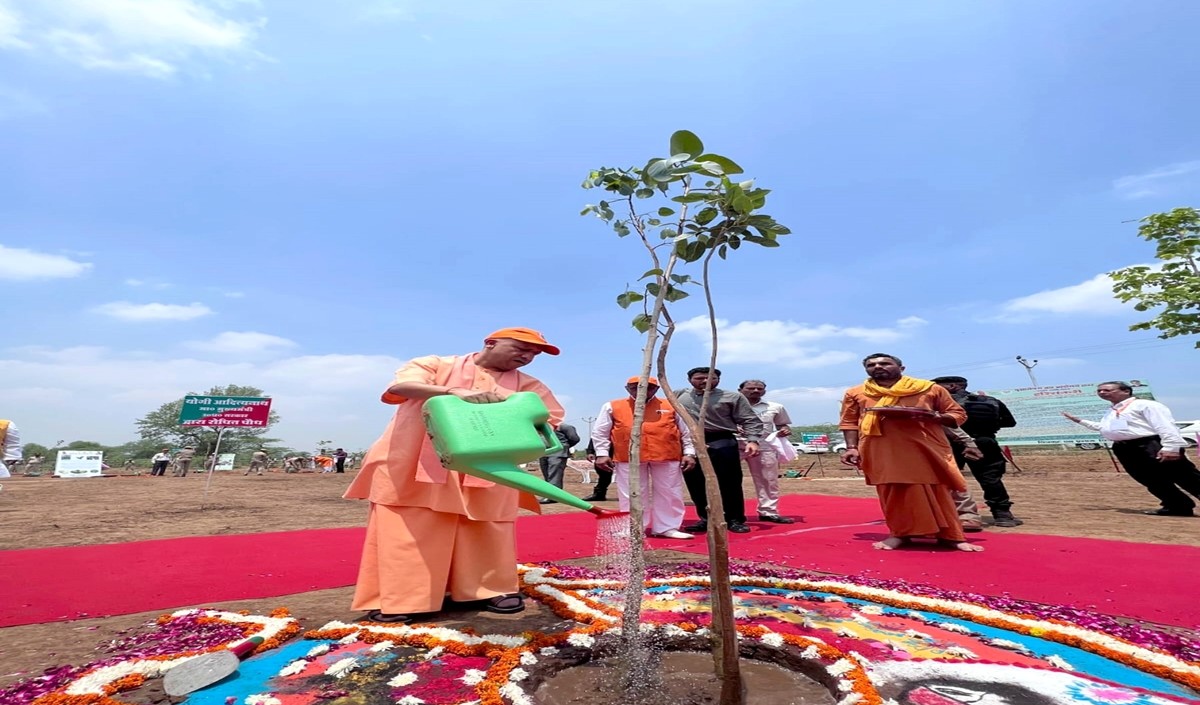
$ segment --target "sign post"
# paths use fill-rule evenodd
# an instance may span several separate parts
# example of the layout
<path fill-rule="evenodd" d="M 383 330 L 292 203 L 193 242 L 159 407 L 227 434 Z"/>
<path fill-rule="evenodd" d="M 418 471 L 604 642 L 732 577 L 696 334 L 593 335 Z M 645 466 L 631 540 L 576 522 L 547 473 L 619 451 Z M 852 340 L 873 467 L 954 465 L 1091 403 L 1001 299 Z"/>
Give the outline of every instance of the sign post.
<path fill-rule="evenodd" d="M 101 477 L 103 473 L 103 452 L 98 450 L 59 450 L 57 456 L 53 476 L 68 478 L 93 477 Z"/>
<path fill-rule="evenodd" d="M 986 392 L 1008 406 L 1017 422 L 1016 428 L 1001 429 L 997 440 L 1003 445 L 1017 446 L 1036 445 L 1048 446 L 1065 445 L 1097 450 L 1105 444 L 1098 433 L 1080 426 L 1060 415 L 1064 411 L 1083 418 L 1099 420 L 1112 406 L 1096 395 L 1096 383 L 1018 388 Z M 1139 381 L 1134 388 L 1134 395 L 1139 398 L 1155 399 L 1150 387 Z"/>
<path fill-rule="evenodd" d="M 203 497 L 206 498 L 215 472 L 223 433 L 228 428 L 266 428 L 269 423 L 271 399 L 263 397 L 222 396 L 200 395 L 186 395 L 183 400 L 179 422 L 183 426 L 217 427 L 217 437 L 213 453 L 214 461 L 208 472 Z"/>

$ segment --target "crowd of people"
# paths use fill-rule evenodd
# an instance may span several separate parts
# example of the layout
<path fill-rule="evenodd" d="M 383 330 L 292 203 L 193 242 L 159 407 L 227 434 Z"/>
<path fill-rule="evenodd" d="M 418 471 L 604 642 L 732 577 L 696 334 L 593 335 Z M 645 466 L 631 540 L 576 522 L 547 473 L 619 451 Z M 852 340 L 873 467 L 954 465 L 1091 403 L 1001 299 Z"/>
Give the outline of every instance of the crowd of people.
<path fill-rule="evenodd" d="M 400 368 L 380 399 L 398 408 L 382 437 L 367 451 L 361 471 L 343 496 L 369 502 L 367 529 L 352 608 L 364 612 L 363 621 L 406 624 L 416 615 L 438 611 L 447 599 L 501 614 L 524 610 L 517 580 L 514 525 L 519 507 L 536 512 L 549 501 L 443 467 L 425 430 L 421 410 L 426 399 L 447 394 L 469 403 L 498 403 L 514 392 L 533 392 L 543 401 L 564 448 L 541 459 L 543 478 L 561 489 L 570 447 L 582 442 L 576 430 L 563 422 L 564 410 L 547 385 L 520 370 L 541 354 L 558 355 L 560 351 L 535 329 L 508 327 L 486 337 L 479 353 L 414 358 Z M 968 379 L 953 376 L 924 380 L 905 375 L 901 359 L 881 352 L 863 360 L 867 380 L 845 392 L 838 423 L 848 442 L 841 461 L 857 468 L 877 493 L 890 536 L 874 547 L 892 551 L 913 540 L 932 539 L 965 553 L 982 550 L 964 536 L 984 527 L 962 472 L 967 468 L 978 481 L 995 526 L 1021 527 L 1003 480 L 1008 462 L 995 434 L 1018 422 L 1000 400 L 968 391 Z M 689 388 L 678 395 L 680 403 L 704 430 L 702 447 L 672 406 L 657 396 L 659 380 L 648 378 L 637 469 L 647 536 L 677 539 L 708 531 L 712 520 L 698 454 L 705 453 L 713 468 L 727 529 L 735 535 L 749 532 L 743 495 L 743 463 L 754 481 L 758 522 L 787 524 L 794 520 L 779 511 L 779 466 L 787 455 L 791 421 L 785 407 L 763 399 L 768 386 L 761 379 L 744 380 L 735 391 L 720 388 L 720 370 L 698 366 L 688 371 Z M 1192 503 L 1184 492 L 1200 497 L 1200 478 L 1162 404 L 1129 402 L 1129 384 L 1100 384 L 1099 396 L 1114 403 L 1108 417 L 1088 425 L 1110 440 L 1132 477 L 1147 486 L 1164 504 L 1154 515 L 1192 515 Z M 592 426 L 587 453 L 599 476 L 587 501 L 607 501 L 607 489 L 615 483 L 620 508 L 630 505 L 630 440 L 635 429 L 634 402 L 640 378 L 625 381 L 625 394 L 602 405 Z M 697 511 L 699 521 L 683 527 L 685 488 Z M 709 404 L 699 413 L 706 392 Z"/>
<path fill-rule="evenodd" d="M 415 615 L 438 611 L 446 598 L 503 614 L 524 610 L 517 579 L 514 523 L 519 507 L 538 513 L 547 500 L 443 467 L 421 418 L 425 399 L 448 394 L 470 404 L 496 404 L 516 392 L 532 392 L 542 400 L 564 448 L 540 459 L 545 480 L 561 488 L 570 448 L 582 442 L 550 388 L 521 370 L 541 354 L 558 355 L 560 351 L 534 329 L 506 328 L 485 337 L 481 352 L 414 358 L 399 369 L 380 400 L 398 408 L 382 437 L 367 451 L 344 497 L 369 502 L 367 528 L 353 602 L 365 621 L 405 624 Z M 968 391 L 969 380 L 955 375 L 926 380 L 905 376 L 903 362 L 895 355 L 877 352 L 862 360 L 867 380 L 845 391 L 838 424 L 847 441 L 841 462 L 856 467 L 876 491 L 890 536 L 874 547 L 892 551 L 913 540 L 931 539 L 965 553 L 983 550 L 964 537 L 984 526 L 961 471 L 968 468 L 979 483 L 995 526 L 1020 527 L 1003 480 L 1008 462 L 995 434 L 1018 422 L 1000 400 Z M 637 468 L 647 536 L 678 539 L 709 531 L 712 521 L 699 453 L 710 461 L 723 507 L 722 521 L 732 534 L 750 533 L 743 494 L 743 463 L 752 475 L 758 522 L 790 524 L 779 508 L 779 466 L 793 454 L 789 444 L 792 421 L 782 404 L 765 400 L 766 382 L 748 378 L 734 391 L 721 388 L 721 370 L 697 366 L 686 373 L 689 387 L 677 396 L 680 404 L 704 431 L 701 444 L 672 405 L 658 397 L 659 381 L 649 377 Z M 1168 409 L 1160 403 L 1134 397 L 1131 384 L 1108 381 L 1096 390 L 1112 407 L 1099 422 L 1063 415 L 1103 435 L 1128 473 L 1162 502 L 1147 515 L 1193 516 L 1200 478 Z M 607 490 L 615 482 L 620 509 L 630 508 L 631 442 L 639 377 L 626 379 L 623 396 L 603 404 L 590 431 L 587 454 L 599 477 L 587 501 L 608 501 Z M 350 456 L 341 448 L 307 458 L 295 454 L 282 458 L 284 472 L 297 472 L 308 462 L 323 472 L 344 473 Z M 190 445 L 172 454 L 167 447 L 153 457 L 152 475 L 187 476 L 197 450 Z M 21 460 L 18 431 L 13 423 L 0 419 L 0 444 L 6 463 Z M 262 474 L 273 465 L 266 448 L 253 452 L 246 474 Z M 684 527 L 684 489 L 696 510 L 699 520 Z"/>
<path fill-rule="evenodd" d="M 271 458 L 267 448 L 261 447 L 252 452 L 245 476 L 253 474 L 260 476 L 277 465 L 286 473 L 297 473 L 311 468 L 322 473 L 345 473 L 349 463 L 354 460 L 350 454 L 340 447 L 330 453 L 320 449 L 311 456 L 287 454 L 278 459 Z M 163 448 L 151 458 L 151 476 L 166 476 L 167 471 L 171 470 L 171 476 L 184 477 L 188 475 L 197 450 L 194 445 L 188 445 L 172 454 L 171 448 Z M 216 454 L 211 453 L 205 458 L 204 471 L 210 472 L 215 469 L 219 460 Z"/>

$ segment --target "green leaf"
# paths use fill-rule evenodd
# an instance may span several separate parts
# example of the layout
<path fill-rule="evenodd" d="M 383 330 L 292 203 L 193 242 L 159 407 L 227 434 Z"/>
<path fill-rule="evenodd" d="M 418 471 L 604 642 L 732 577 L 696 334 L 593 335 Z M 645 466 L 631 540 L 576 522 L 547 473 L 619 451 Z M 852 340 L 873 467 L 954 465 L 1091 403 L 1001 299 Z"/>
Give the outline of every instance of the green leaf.
<path fill-rule="evenodd" d="M 651 226 L 657 226 L 661 225 L 662 221 L 657 218 L 647 218 L 647 224 Z"/>
<path fill-rule="evenodd" d="M 671 154 L 678 154 L 683 153 L 689 155 L 689 158 L 702 153 L 704 149 L 703 144 L 699 137 L 690 131 L 684 130 L 679 130 L 672 134 L 670 141 L 670 150 Z"/>
<path fill-rule="evenodd" d="M 688 283 L 692 281 L 692 277 L 689 275 L 671 274 L 670 277 L 671 281 L 677 284 L 684 284 Z"/>
<path fill-rule="evenodd" d="M 674 197 L 671 200 L 678 203 L 694 203 L 706 201 L 710 198 L 710 194 L 694 192 Z"/>
<path fill-rule="evenodd" d="M 728 250 L 726 245 L 721 245 L 718 250 L 718 256 L 723 260 L 727 258 L 727 252 Z"/>
<path fill-rule="evenodd" d="M 688 297 L 690 293 L 669 285 L 665 296 L 665 300 L 671 302 L 675 302 Z"/>
<path fill-rule="evenodd" d="M 686 244 L 684 251 L 679 257 L 686 262 L 695 262 L 702 258 L 707 249 L 706 243 L 698 240 L 692 241 L 679 241 Z"/>
<path fill-rule="evenodd" d="M 678 178 L 673 172 L 675 163 L 668 159 L 660 159 L 654 161 L 648 166 L 646 172 L 654 182 L 666 182 Z"/>
<path fill-rule="evenodd" d="M 653 197 L 655 192 L 653 188 L 646 187 L 644 188 L 640 188 L 633 192 L 636 197 L 642 199 L 649 198 Z"/>
<path fill-rule="evenodd" d="M 700 225 L 706 225 L 716 218 L 719 212 L 716 208 L 707 207 L 699 211 L 695 217 L 696 223 Z"/>
<path fill-rule="evenodd" d="M 744 173 L 744 170 L 732 160 L 724 156 L 713 154 L 702 154 L 693 158 L 698 162 L 713 162 L 717 164 L 725 175 L 734 175 Z"/>
<path fill-rule="evenodd" d="M 753 211 L 754 207 L 753 203 L 750 198 L 743 193 L 740 193 L 731 200 L 731 205 L 736 212 L 743 215 L 747 214 Z"/>
<path fill-rule="evenodd" d="M 668 207 L 660 207 L 657 212 L 659 216 L 667 217 L 675 214 L 674 210 Z"/>
<path fill-rule="evenodd" d="M 651 319 L 649 315 L 643 313 L 635 317 L 632 322 L 633 327 L 643 334 L 648 331 L 651 323 Z"/>
<path fill-rule="evenodd" d="M 655 277 L 663 275 L 663 270 L 657 268 L 646 271 L 638 280 L 646 279 L 648 277 L 655 276 Z"/>
<path fill-rule="evenodd" d="M 621 308 L 625 309 L 634 303 L 644 300 L 644 295 L 631 291 L 627 291 L 617 296 L 616 302 Z"/>
<path fill-rule="evenodd" d="M 628 236 L 631 232 L 627 225 L 624 221 L 618 221 L 613 224 L 613 228 L 616 233 L 619 237 L 624 237 Z"/>

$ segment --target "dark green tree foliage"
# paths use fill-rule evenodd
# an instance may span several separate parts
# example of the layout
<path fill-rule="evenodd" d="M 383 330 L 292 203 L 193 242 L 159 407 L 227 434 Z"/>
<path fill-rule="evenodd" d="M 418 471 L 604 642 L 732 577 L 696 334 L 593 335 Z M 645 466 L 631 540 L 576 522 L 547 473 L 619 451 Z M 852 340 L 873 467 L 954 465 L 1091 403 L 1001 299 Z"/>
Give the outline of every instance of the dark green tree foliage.
<path fill-rule="evenodd" d="M 1158 311 L 1152 319 L 1132 325 L 1130 331 L 1158 329 L 1160 339 L 1200 334 L 1200 217 L 1200 211 L 1194 208 L 1177 208 L 1167 212 L 1150 215 L 1140 220 L 1139 235 L 1156 246 L 1156 256 L 1160 263 L 1154 267 L 1143 265 L 1129 267 L 1109 273 L 1114 281 L 1113 292 L 1122 301 L 1135 303 L 1134 308 L 1139 311 Z M 1195 345 L 1200 349 L 1200 339 Z"/>

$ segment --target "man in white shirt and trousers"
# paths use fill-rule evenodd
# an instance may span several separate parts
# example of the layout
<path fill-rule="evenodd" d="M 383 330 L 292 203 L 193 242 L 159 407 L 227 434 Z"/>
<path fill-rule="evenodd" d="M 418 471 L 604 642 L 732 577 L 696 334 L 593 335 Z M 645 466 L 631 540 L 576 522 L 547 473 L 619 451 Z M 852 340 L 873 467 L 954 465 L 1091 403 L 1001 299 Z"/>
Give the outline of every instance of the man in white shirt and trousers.
<path fill-rule="evenodd" d="M 740 384 L 738 389 L 747 399 L 764 424 L 765 437 L 757 455 L 751 456 L 742 453 L 751 475 L 756 490 L 759 521 L 783 524 L 794 524 L 794 519 L 780 515 L 778 511 L 780 454 L 787 451 L 784 445 L 790 447 L 791 419 L 782 404 L 762 400 L 766 390 L 766 383 L 760 380 L 746 380 Z M 741 445 L 744 450 L 745 441 L 741 440 Z"/>
<path fill-rule="evenodd" d="M 1112 404 L 1112 409 L 1098 422 L 1088 421 L 1062 411 L 1064 417 L 1100 433 L 1103 438 L 1113 442 L 1112 451 L 1131 477 L 1144 486 L 1161 501 L 1161 509 L 1144 512 L 1156 516 L 1194 516 L 1195 503 L 1186 493 L 1200 499 L 1200 472 L 1185 454 L 1186 444 L 1168 408 L 1159 402 L 1134 397 L 1132 387 L 1127 383 L 1116 381 L 1099 384 L 1097 388 L 1097 395 Z"/>

